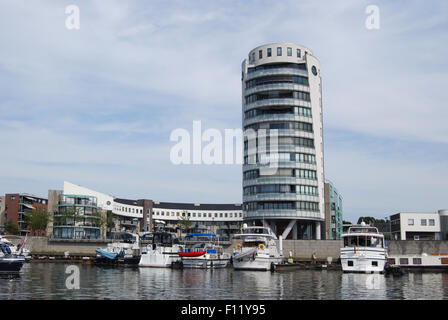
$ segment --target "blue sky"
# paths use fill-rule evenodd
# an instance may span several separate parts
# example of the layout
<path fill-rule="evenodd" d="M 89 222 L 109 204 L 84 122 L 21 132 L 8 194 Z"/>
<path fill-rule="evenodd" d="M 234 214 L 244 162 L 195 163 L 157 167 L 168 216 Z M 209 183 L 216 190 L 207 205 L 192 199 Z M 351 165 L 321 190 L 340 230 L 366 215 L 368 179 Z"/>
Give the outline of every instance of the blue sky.
<path fill-rule="evenodd" d="M 192 120 L 201 120 L 203 129 L 241 128 L 241 62 L 252 48 L 269 42 L 293 42 L 309 47 L 320 60 L 323 87 L 325 162 L 326 177 L 332 181 L 344 197 L 344 219 L 355 221 L 360 216 L 370 215 L 381 217 L 402 211 L 433 211 L 448 207 L 448 110 L 446 100 L 448 41 L 448 3 L 443 1 L 264 1 L 39 1 L 2 0 L 0 4 L 0 176 L 0 193 L 27 192 L 45 196 L 48 189 L 61 189 L 64 180 L 120 197 L 143 198 L 166 201 L 241 203 L 241 167 L 237 165 L 173 165 L 170 161 L 170 132 L 177 128 L 192 129 Z M 67 30 L 65 8 L 69 4 L 80 6 L 80 30 Z M 380 30 L 365 29 L 366 7 L 373 4 L 380 8 Z"/>

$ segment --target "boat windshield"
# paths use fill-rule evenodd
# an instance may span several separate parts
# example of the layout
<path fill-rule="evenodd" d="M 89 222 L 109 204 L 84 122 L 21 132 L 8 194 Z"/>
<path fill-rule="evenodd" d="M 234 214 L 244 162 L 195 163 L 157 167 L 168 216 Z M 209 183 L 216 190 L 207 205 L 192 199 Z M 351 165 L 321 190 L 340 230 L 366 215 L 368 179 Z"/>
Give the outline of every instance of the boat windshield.
<path fill-rule="evenodd" d="M 2 252 L 6 255 L 7 255 L 11 254 L 11 250 L 8 245 L 2 244 L 0 244 L 0 248 Z"/>
<path fill-rule="evenodd" d="M 243 228 L 243 233 L 252 234 L 269 234 L 269 233 L 268 229 L 264 228 L 245 228 L 244 230 Z"/>
<path fill-rule="evenodd" d="M 383 240 L 381 237 L 369 236 L 347 236 L 343 238 L 344 243 L 344 247 L 355 247 L 353 246 L 362 247 L 370 247 L 383 248 Z"/>
<path fill-rule="evenodd" d="M 167 245 L 171 245 L 172 243 L 177 244 L 179 243 L 178 239 L 174 237 L 173 236 L 172 234 L 168 233 L 155 233 L 152 238 L 152 243 L 157 244 Z"/>

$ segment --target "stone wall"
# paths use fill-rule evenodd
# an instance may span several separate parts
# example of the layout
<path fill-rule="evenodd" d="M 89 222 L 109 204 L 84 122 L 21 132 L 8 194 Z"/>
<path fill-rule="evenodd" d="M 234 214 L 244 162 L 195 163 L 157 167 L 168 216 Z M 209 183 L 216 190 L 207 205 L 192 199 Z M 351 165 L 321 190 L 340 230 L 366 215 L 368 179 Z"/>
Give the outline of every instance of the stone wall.
<path fill-rule="evenodd" d="M 448 253 L 448 241 L 426 240 L 421 240 L 417 241 L 411 240 L 393 240 L 387 241 L 388 251 L 389 254 L 420 254 L 425 253 L 429 254 L 436 253 Z"/>
<path fill-rule="evenodd" d="M 111 240 L 76 240 L 48 239 L 45 237 L 29 237 L 26 244 L 26 248 L 31 250 L 32 254 L 62 254 L 66 251 L 73 255 L 95 255 L 95 249 L 106 247 Z M 341 244 L 341 240 L 283 240 L 283 252 L 286 258 L 289 256 L 289 251 L 291 251 L 294 258 L 299 259 L 310 259 L 314 252 L 318 259 L 325 259 L 330 256 L 336 261 L 339 257 Z M 388 250 L 389 254 L 395 254 L 448 253 L 448 241 L 417 241 L 411 240 L 397 241 L 387 241 Z M 229 245 L 224 243 L 224 248 L 226 252 L 232 253 L 237 242 L 233 240 Z M 14 236 L 7 236 L 8 239 L 16 245 L 22 241 L 24 237 Z"/>

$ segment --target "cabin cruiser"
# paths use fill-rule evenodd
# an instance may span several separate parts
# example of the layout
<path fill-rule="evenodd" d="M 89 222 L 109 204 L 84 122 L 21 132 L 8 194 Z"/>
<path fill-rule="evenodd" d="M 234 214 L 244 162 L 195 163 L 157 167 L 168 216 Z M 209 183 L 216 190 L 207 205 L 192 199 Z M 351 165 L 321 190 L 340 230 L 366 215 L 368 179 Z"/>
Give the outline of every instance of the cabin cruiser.
<path fill-rule="evenodd" d="M 343 272 L 348 272 L 371 273 L 377 272 L 382 273 L 384 272 L 387 255 L 387 249 L 384 243 L 384 235 L 378 232 L 377 228 L 369 226 L 362 222 L 361 225 L 355 225 L 350 227 L 347 233 L 341 234 L 343 246 L 340 250 L 340 258 Z"/>
<path fill-rule="evenodd" d="M 178 254 L 181 258 L 181 264 L 183 268 L 200 268 L 204 269 L 211 268 L 224 268 L 228 266 L 231 258 L 230 254 L 223 252 L 223 247 L 216 243 L 216 235 L 212 234 L 198 233 L 187 234 L 185 238 L 186 242 L 195 242 L 187 247 L 183 251 L 179 251 Z"/>
<path fill-rule="evenodd" d="M 25 257 L 22 255 L 18 254 L 14 254 L 8 245 L 4 243 L 0 243 L 0 272 L 5 273 L 16 273 L 20 271 L 22 267 L 25 262 Z"/>
<path fill-rule="evenodd" d="M 420 254 L 389 254 L 387 258 L 386 269 L 393 267 L 399 267 L 410 271 L 415 270 L 421 271 L 425 270 L 432 271 L 442 270 L 444 271 L 448 270 L 448 253 L 432 253 L 430 254 L 424 253 Z"/>
<path fill-rule="evenodd" d="M 259 270 L 264 271 L 273 270 L 275 265 L 283 262 L 284 258 L 281 251 L 277 248 L 275 240 L 278 238 L 276 236 L 269 228 L 260 226 L 252 226 L 248 227 L 245 223 L 240 233 L 234 235 L 233 239 L 237 241 L 232 259 L 234 269 L 241 270 Z"/>
<path fill-rule="evenodd" d="M 143 241 L 146 237 L 150 243 L 146 246 L 142 246 L 141 257 L 139 263 L 139 267 L 173 267 L 174 264 L 180 262 L 181 258 L 177 253 L 184 250 L 179 240 L 175 234 L 161 230 L 161 231 L 142 233 L 141 238 Z"/>
<path fill-rule="evenodd" d="M 10 250 L 11 250 L 12 254 L 25 256 L 24 257 L 25 259 L 25 261 L 27 261 L 31 260 L 30 254 L 30 250 L 23 247 L 26 241 L 26 238 L 24 239 L 22 243 L 20 243 L 16 246 L 10 241 L 4 237 L 0 235 L 0 244 L 4 244 L 8 246 L 9 246 Z"/>
<path fill-rule="evenodd" d="M 96 249 L 97 254 L 94 261 L 95 264 L 106 265 L 113 265 L 120 264 L 127 265 L 137 265 L 140 261 L 140 256 L 139 235 L 135 234 L 128 233 L 124 240 L 120 242 L 109 243 L 106 248 L 102 249 Z"/>

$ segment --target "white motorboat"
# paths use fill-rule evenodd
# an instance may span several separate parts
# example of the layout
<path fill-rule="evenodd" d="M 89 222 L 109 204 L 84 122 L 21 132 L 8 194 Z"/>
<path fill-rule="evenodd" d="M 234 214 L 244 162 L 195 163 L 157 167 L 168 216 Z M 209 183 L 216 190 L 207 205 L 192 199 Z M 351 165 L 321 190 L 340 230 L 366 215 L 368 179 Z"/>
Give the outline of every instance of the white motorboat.
<path fill-rule="evenodd" d="M 199 268 L 203 269 L 214 268 L 224 268 L 229 265 L 231 256 L 227 253 L 224 253 L 223 247 L 216 243 L 216 235 L 201 233 L 195 233 L 189 234 L 185 237 L 186 242 L 199 242 L 186 247 L 183 251 L 178 252 L 178 254 L 181 258 L 181 264 L 183 268 Z"/>
<path fill-rule="evenodd" d="M 25 257 L 22 255 L 15 254 L 13 253 L 8 245 L 4 243 L 0 243 L 0 273 L 18 273 L 21 269 L 22 267 L 25 262 Z"/>
<path fill-rule="evenodd" d="M 20 243 L 16 246 L 10 241 L 4 237 L 0 235 L 0 244 L 3 244 L 8 245 L 13 255 L 21 255 L 25 258 L 25 262 L 31 259 L 30 254 L 30 250 L 25 248 L 24 249 L 25 242 L 26 244 L 27 237 L 24 239 L 22 243 Z"/>
<path fill-rule="evenodd" d="M 283 262 L 284 258 L 282 252 L 278 249 L 275 241 L 277 238 L 275 234 L 267 227 L 255 226 L 248 227 L 245 223 L 239 234 L 235 234 L 233 238 L 239 242 L 236 244 L 232 260 L 234 269 L 239 270 L 260 270 L 264 271 L 273 270 L 275 265 Z"/>
<path fill-rule="evenodd" d="M 181 258 L 177 253 L 184 250 L 177 236 L 173 233 L 162 231 L 157 232 L 150 232 L 141 234 L 142 239 L 148 238 L 151 242 L 146 247 L 142 247 L 142 251 L 139 266 L 142 267 L 172 267 L 176 263 L 180 262 Z"/>
<path fill-rule="evenodd" d="M 114 265 L 118 264 L 131 265 L 138 265 L 140 260 L 140 256 L 139 235 L 129 233 L 126 239 L 121 242 L 117 242 L 109 243 L 106 248 L 102 249 L 96 249 L 97 254 L 94 261 L 95 264 L 106 265 Z"/>
<path fill-rule="evenodd" d="M 384 242 L 384 235 L 378 232 L 377 228 L 369 226 L 362 222 L 361 225 L 355 225 L 350 227 L 347 233 L 341 234 L 343 245 L 340 250 L 340 258 L 343 272 L 348 272 L 371 273 L 377 272 L 382 273 L 384 272 L 387 255 L 387 249 Z"/>

